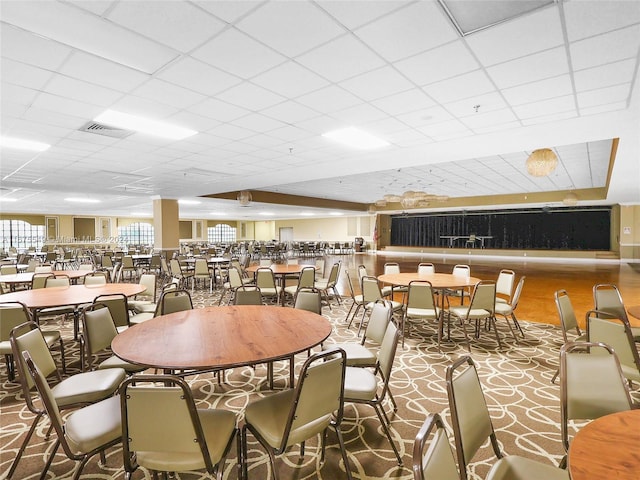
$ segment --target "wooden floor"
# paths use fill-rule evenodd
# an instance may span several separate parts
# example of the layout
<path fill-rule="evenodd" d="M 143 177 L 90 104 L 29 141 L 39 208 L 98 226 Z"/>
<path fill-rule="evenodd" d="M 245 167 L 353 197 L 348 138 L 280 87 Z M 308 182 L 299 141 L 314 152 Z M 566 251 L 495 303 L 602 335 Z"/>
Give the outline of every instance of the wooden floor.
<path fill-rule="evenodd" d="M 331 257 L 330 262 L 334 259 L 341 260 L 344 268 L 348 268 L 352 279 L 357 279 L 357 265 L 364 264 L 370 274 L 378 275 L 382 273 L 385 262 L 398 262 L 402 272 L 416 271 L 419 262 L 432 262 L 435 266 L 436 272 L 449 273 L 455 264 L 462 263 L 470 265 L 472 276 L 484 279 L 496 279 L 499 271 L 503 268 L 515 270 L 517 283 L 521 275 L 525 275 L 526 279 L 516 314 L 521 319 L 545 323 L 560 324 L 554 300 L 554 292 L 563 288 L 569 293 L 578 320 L 584 324 L 584 314 L 593 307 L 592 287 L 599 283 L 612 283 L 618 286 L 626 306 L 640 305 L 640 264 L 634 264 L 605 261 L 596 261 L 590 262 L 570 260 L 553 259 L 542 261 L 528 261 L 516 259 L 504 259 L 494 260 L 477 257 L 462 258 L 429 255 L 385 254 L 356 254 Z M 338 289 L 348 295 L 348 289 L 343 280 Z M 640 319 L 629 318 L 634 326 L 640 326 Z M 326 266 L 326 273 L 330 270 L 330 265 Z"/>

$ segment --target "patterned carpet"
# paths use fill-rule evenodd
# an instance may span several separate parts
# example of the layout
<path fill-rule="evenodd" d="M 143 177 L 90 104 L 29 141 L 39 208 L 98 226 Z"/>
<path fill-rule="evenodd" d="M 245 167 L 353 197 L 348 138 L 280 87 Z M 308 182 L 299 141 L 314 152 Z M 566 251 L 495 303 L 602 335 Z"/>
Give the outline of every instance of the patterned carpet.
<path fill-rule="evenodd" d="M 559 387 L 549 382 L 556 368 L 561 336 L 557 327 L 529 322 L 520 320 L 527 336 L 517 346 L 503 322 L 500 329 L 504 347 L 499 351 L 492 334 L 485 333 L 472 345 L 472 356 L 476 361 L 498 438 L 507 454 L 517 454 L 556 465 L 564 453 L 560 442 L 559 413 Z M 403 458 L 404 466 L 398 467 L 392 450 L 371 406 L 347 404 L 342 429 L 346 444 L 351 472 L 357 479 L 412 479 L 411 457 L 414 438 L 427 415 L 432 412 L 440 412 L 446 421 L 450 422 L 444 377 L 445 368 L 466 351 L 458 331 L 452 331 L 452 342 L 444 344 L 440 354 L 434 341 L 436 330 L 427 324 L 413 327 L 404 349 L 398 348 L 391 384 L 392 391 L 399 408 L 394 415 L 388 402 L 386 410 L 390 413 L 392 434 Z M 269 394 L 264 366 L 238 368 L 227 371 L 226 382 L 219 386 L 213 373 L 187 377 L 200 407 L 223 408 L 241 412 L 246 404 L 254 398 Z M 33 417 L 26 408 L 17 384 L 8 382 L 3 362 L 0 393 L 0 478 L 4 478 Z M 294 447 L 276 461 L 281 478 L 310 479 L 337 479 L 346 477 L 334 433 L 329 433 L 326 460 L 320 463 L 318 441 L 307 441 L 305 458 L 300 459 L 298 447 Z M 20 479 L 38 479 L 53 442 L 44 440 L 49 425 L 46 420 L 41 422 L 13 478 Z M 88 463 L 81 478 L 86 479 L 124 478 L 121 449 L 114 447 L 107 452 L 107 466 L 99 465 L 97 456 Z M 351 301 L 331 309 L 324 307 L 322 312 L 335 326 L 329 342 L 357 341 L 356 328 L 347 329 L 344 320 Z M 269 462 L 266 454 L 249 433 L 249 478 L 263 479 L 268 477 Z M 485 446 L 470 467 L 472 479 L 484 478 L 494 459 L 490 447 Z M 47 478 L 71 478 L 75 464 L 58 451 Z M 79 371 L 78 345 L 70 339 L 66 344 L 70 373 Z M 197 291 L 193 299 L 197 308 L 216 304 L 219 296 Z M 285 388 L 288 378 L 288 363 L 276 362 L 276 388 Z M 223 478 L 237 478 L 235 446 L 226 461 Z M 179 474 L 174 478 L 187 479 L 208 478 L 200 474 Z M 149 472 L 141 469 L 134 475 L 134 479 L 151 478 Z M 43 328 L 61 329 L 59 320 L 50 320 Z M 71 338 L 69 325 L 62 325 L 64 338 Z M 298 369 L 307 357 L 299 354 L 296 359 Z M 636 389 L 633 393 L 635 401 L 640 400 L 640 392 Z"/>

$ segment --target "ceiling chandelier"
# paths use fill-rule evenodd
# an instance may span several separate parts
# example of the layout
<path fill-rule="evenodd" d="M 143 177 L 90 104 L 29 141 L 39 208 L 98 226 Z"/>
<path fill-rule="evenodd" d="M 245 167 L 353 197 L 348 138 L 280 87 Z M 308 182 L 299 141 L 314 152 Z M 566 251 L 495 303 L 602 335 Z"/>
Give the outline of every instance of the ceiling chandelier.
<path fill-rule="evenodd" d="M 562 201 L 563 204 L 569 206 L 573 206 L 577 205 L 578 201 L 578 198 L 576 194 L 570 191 Z"/>
<path fill-rule="evenodd" d="M 405 209 L 427 207 L 431 201 L 443 202 L 448 200 L 450 198 L 445 195 L 436 195 L 421 191 L 406 191 L 401 195 L 387 194 L 383 196 L 383 198 L 376 201 L 374 206 L 383 208 L 392 203 L 399 203 Z"/>
<path fill-rule="evenodd" d="M 237 199 L 240 205 L 240 206 L 244 207 L 249 206 L 252 200 L 252 196 L 250 192 L 245 190 L 246 191 L 240 191 L 237 196 Z"/>
<path fill-rule="evenodd" d="M 534 150 L 526 160 L 526 167 L 529 174 L 536 177 L 540 177 L 547 176 L 553 172 L 557 166 L 558 160 L 557 156 L 551 149 L 546 148 Z"/>

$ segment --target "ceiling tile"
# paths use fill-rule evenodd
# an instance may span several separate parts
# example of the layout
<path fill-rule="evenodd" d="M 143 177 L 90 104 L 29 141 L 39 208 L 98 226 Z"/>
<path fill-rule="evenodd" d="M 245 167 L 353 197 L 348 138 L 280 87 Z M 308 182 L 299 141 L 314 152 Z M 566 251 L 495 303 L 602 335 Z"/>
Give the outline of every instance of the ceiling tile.
<path fill-rule="evenodd" d="M 240 140 L 256 134 L 253 131 L 230 124 L 224 124 L 213 128 L 208 131 L 209 134 L 226 138 L 234 140 Z"/>
<path fill-rule="evenodd" d="M 32 102 L 34 107 L 52 111 L 63 114 L 85 118 L 87 121 L 95 117 L 105 109 L 99 106 L 86 103 L 46 93 L 42 93 Z"/>
<path fill-rule="evenodd" d="M 118 64 L 106 59 L 75 50 L 71 56 L 58 71 L 62 74 L 76 78 L 95 84 L 123 92 L 128 92 L 137 87 L 150 78 L 148 74 L 143 73 L 128 67 Z"/>
<path fill-rule="evenodd" d="M 186 111 L 180 111 L 166 118 L 166 121 L 183 127 L 190 128 L 199 132 L 208 130 L 220 124 L 220 121 L 199 115 Z"/>
<path fill-rule="evenodd" d="M 238 126 L 258 132 L 268 132 L 277 128 L 280 128 L 285 125 L 281 122 L 260 114 L 253 113 L 230 122 L 234 125 Z"/>
<path fill-rule="evenodd" d="M 456 41 L 395 63 L 394 66 L 405 75 L 414 82 L 419 85 L 425 85 L 439 81 L 477 69 L 479 65 L 462 41 Z M 437 64 L 437 68 L 433 67 Z"/>
<path fill-rule="evenodd" d="M 621 83 L 630 83 L 633 79 L 636 68 L 636 59 L 629 59 L 579 71 L 574 73 L 574 79 L 577 91 L 580 92 L 610 86 Z"/>
<path fill-rule="evenodd" d="M 478 70 L 449 79 L 445 81 L 436 83 L 423 87 L 423 90 L 436 101 L 442 104 L 466 98 L 470 98 L 495 91 L 495 87 L 483 71 Z"/>
<path fill-rule="evenodd" d="M 559 47 L 493 66 L 486 69 L 486 71 L 499 88 L 506 88 L 546 78 L 558 76 L 569 72 L 569 68 L 565 47 Z"/>
<path fill-rule="evenodd" d="M 478 112 L 486 113 L 508 107 L 502 96 L 497 92 L 488 93 L 474 96 L 472 100 L 468 99 L 461 100 L 445 104 L 444 106 L 446 110 L 456 117 L 463 117 L 472 116 L 477 113 L 474 106 L 479 105 Z"/>
<path fill-rule="evenodd" d="M 155 2 L 153 8 L 148 8 L 148 1 L 130 1 L 118 2 L 114 9 L 109 13 L 107 18 L 114 22 L 155 40 L 181 52 L 188 52 L 216 34 L 225 26 L 223 22 L 205 13 L 200 9 L 184 1 Z"/>
<path fill-rule="evenodd" d="M 579 109 L 592 107 L 600 105 L 628 101 L 631 93 L 630 89 L 631 85 L 629 82 L 624 84 L 588 91 L 577 94 Z"/>
<path fill-rule="evenodd" d="M 384 67 L 367 73 L 366 73 L 340 83 L 341 86 L 355 95 L 363 99 L 370 101 L 379 98 L 388 96 L 396 93 L 410 89 L 414 86 L 391 67 Z"/>
<path fill-rule="evenodd" d="M 221 100 L 255 111 L 263 109 L 281 102 L 285 100 L 285 98 L 256 85 L 252 84 L 248 82 L 244 82 L 218 95 Z"/>
<path fill-rule="evenodd" d="M 225 71 L 245 79 L 250 78 L 283 62 L 286 58 L 233 28 L 224 31 L 218 36 L 195 51 L 191 55 L 196 58 Z"/>
<path fill-rule="evenodd" d="M 76 100 L 96 105 L 100 105 L 105 107 L 109 106 L 122 96 L 122 93 L 114 90 L 102 87 L 61 75 L 53 75 L 51 81 L 45 86 L 43 90 L 49 93 Z"/>
<path fill-rule="evenodd" d="M 8 58 L 2 58 L 0 62 L 0 71 L 2 75 L 2 81 L 8 83 L 18 85 L 36 90 L 41 90 L 47 82 L 51 79 L 52 75 L 50 71 L 30 65 L 12 60 Z"/>
<path fill-rule="evenodd" d="M 241 1 L 233 0 L 218 0 L 214 1 L 208 0 L 197 0 L 192 3 L 194 3 L 226 22 L 232 23 L 262 3 L 262 1 L 245 0 Z"/>
<path fill-rule="evenodd" d="M 386 62 L 353 35 L 344 35 L 315 49 L 295 59 L 312 70 L 334 82 L 343 80 L 383 66 Z"/>
<path fill-rule="evenodd" d="M 388 60 L 395 61 L 430 49 L 457 39 L 457 33 L 436 2 L 418 2 L 393 12 L 359 29 L 354 33 Z"/>
<path fill-rule="evenodd" d="M 318 112 L 300 104 L 294 101 L 287 101 L 262 110 L 263 114 L 288 124 L 294 124 L 300 121 L 319 116 Z"/>
<path fill-rule="evenodd" d="M 348 28 L 353 29 L 382 16 L 392 11 L 403 7 L 412 2 L 405 0 L 383 0 L 367 2 L 366 8 L 363 8 L 361 0 L 342 0 L 338 1 L 332 0 L 319 0 L 317 3 L 331 15 Z"/>
<path fill-rule="evenodd" d="M 516 114 L 520 119 L 529 119 L 529 118 L 545 116 L 568 112 L 574 116 L 576 113 L 576 107 L 573 95 L 569 95 L 561 97 L 513 107 Z"/>
<path fill-rule="evenodd" d="M 329 82 L 306 68 L 294 62 L 289 61 L 253 78 L 252 82 L 279 94 L 294 98 L 326 86 Z"/>
<path fill-rule="evenodd" d="M 424 134 L 438 141 L 442 141 L 455 138 L 459 138 L 465 136 L 472 135 L 473 132 L 466 127 L 463 123 L 457 120 L 449 120 L 451 121 L 428 125 L 417 128 Z"/>
<path fill-rule="evenodd" d="M 371 103 L 380 109 L 391 115 L 395 115 L 405 113 L 430 107 L 435 105 L 435 102 L 428 97 L 422 89 L 414 88 L 409 90 L 372 101 Z"/>
<path fill-rule="evenodd" d="M 222 71 L 207 64 L 190 57 L 183 57 L 160 72 L 157 77 L 167 81 L 190 89 L 205 95 L 213 95 L 235 85 L 239 84 L 242 80 L 235 76 Z"/>
<path fill-rule="evenodd" d="M 132 95 L 128 95 L 119 100 L 111 106 L 112 109 L 135 115 L 143 116 L 158 119 L 162 119 L 174 114 L 178 111 L 178 108 L 162 103 L 155 102 L 144 98 Z M 97 115 L 94 115 L 89 118 L 93 118 Z"/>
<path fill-rule="evenodd" d="M 133 91 L 131 94 L 160 103 L 168 104 L 177 108 L 183 109 L 205 100 L 205 96 L 167 82 L 155 78 L 150 80 Z"/>
<path fill-rule="evenodd" d="M 432 108 L 423 109 L 399 115 L 396 118 L 406 124 L 415 128 L 435 123 L 438 123 L 450 120 L 454 117 L 441 106 L 431 107 Z"/>
<path fill-rule="evenodd" d="M 640 22 L 640 2 L 634 1 L 570 1 L 563 4 L 569 42 L 596 35 Z"/>
<path fill-rule="evenodd" d="M 2 15 L 5 22 L 76 48 L 111 60 L 147 73 L 153 73 L 177 56 L 175 51 L 151 41 L 137 34 L 124 29 L 113 23 L 71 6 L 56 2 L 7 2 L 3 4 Z"/>
<path fill-rule="evenodd" d="M 628 106 L 628 102 L 626 101 L 616 103 L 600 105 L 594 107 L 584 108 L 580 109 L 581 116 L 595 115 L 598 114 L 608 112 L 621 110 L 625 110 Z"/>
<path fill-rule="evenodd" d="M 188 109 L 192 112 L 200 115 L 218 120 L 222 122 L 227 122 L 241 117 L 250 113 L 249 110 L 212 98 L 209 98 Z"/>
<path fill-rule="evenodd" d="M 237 28 L 285 55 L 291 57 L 301 54 L 346 32 L 341 26 L 330 18 L 326 13 L 310 2 L 270 2 L 263 5 L 235 24 Z M 283 23 L 282 19 L 287 19 Z"/>
<path fill-rule="evenodd" d="M 342 110 L 333 113 L 333 116 L 339 120 L 354 125 L 360 125 L 385 118 L 388 116 L 383 112 L 367 104 L 362 104 Z"/>
<path fill-rule="evenodd" d="M 579 70 L 628 58 L 634 58 L 637 56 L 640 43 L 640 25 L 635 25 L 624 29 L 579 41 L 570 44 L 570 52 L 574 69 Z"/>
<path fill-rule="evenodd" d="M 332 85 L 322 89 L 300 97 L 295 100 L 305 105 L 320 112 L 327 112 L 329 113 L 356 105 L 363 102 L 352 94 L 337 86 Z"/>
<path fill-rule="evenodd" d="M 398 132 L 405 131 L 407 128 L 405 124 L 393 118 L 386 117 L 382 119 L 367 123 L 364 127 L 366 130 L 375 135 L 381 136 Z"/>
<path fill-rule="evenodd" d="M 12 26 L 4 23 L 0 29 L 0 51 L 3 58 L 10 58 L 17 61 L 50 70 L 56 70 L 64 61 L 73 50 L 69 47 L 50 41 L 37 35 Z M 4 14 L 4 4 L 3 6 L 3 16 Z"/>
<path fill-rule="evenodd" d="M 89 11 L 99 16 L 103 15 L 107 10 L 117 3 L 117 1 L 111 0 L 93 0 L 88 2 L 85 0 L 67 0 L 67 2 Z"/>
<path fill-rule="evenodd" d="M 511 105 L 519 105 L 571 94 L 573 93 L 573 89 L 569 75 L 562 75 L 560 76 L 511 88 L 505 89 L 501 92 Z"/>
<path fill-rule="evenodd" d="M 23 119 L 41 122 L 46 124 L 75 130 L 81 127 L 86 122 L 86 118 L 74 116 L 66 115 L 60 112 L 42 109 L 31 106 L 24 114 Z"/>
<path fill-rule="evenodd" d="M 485 113 L 479 113 L 475 115 L 468 116 L 460 120 L 465 125 L 469 128 L 475 131 L 479 129 L 515 122 L 517 119 L 512 110 L 510 109 L 503 109 L 501 110 L 497 110 Z"/>

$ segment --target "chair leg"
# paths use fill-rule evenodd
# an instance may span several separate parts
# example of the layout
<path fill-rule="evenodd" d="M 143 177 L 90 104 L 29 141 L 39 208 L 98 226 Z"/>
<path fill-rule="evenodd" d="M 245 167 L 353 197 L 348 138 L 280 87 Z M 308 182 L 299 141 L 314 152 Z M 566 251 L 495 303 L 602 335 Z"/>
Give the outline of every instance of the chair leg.
<path fill-rule="evenodd" d="M 41 473 L 40 480 L 45 480 L 46 478 L 46 474 L 54 458 L 58 448 L 59 448 L 60 443 L 60 439 L 56 439 L 56 441 L 49 457 L 45 466 L 45 467 Z"/>
<path fill-rule="evenodd" d="M 396 456 L 398 465 L 401 466 L 403 465 L 402 459 L 399 453 L 395 444 L 392 439 L 391 434 L 383 417 L 384 413 L 381 406 L 376 402 L 373 406 L 380 421 L 383 429 L 389 441 Z"/>
<path fill-rule="evenodd" d="M 343 438 L 340 429 L 338 425 L 334 425 L 339 444 L 347 477 L 348 480 L 352 480 L 352 475 L 350 470 L 347 456 Z"/>
<path fill-rule="evenodd" d="M 7 475 L 7 479 L 10 479 L 15 472 L 20 459 L 24 452 L 27 446 L 29 441 L 35 430 L 40 419 L 44 414 L 44 412 L 41 412 L 36 415 L 28 432 L 20 447 Z"/>

